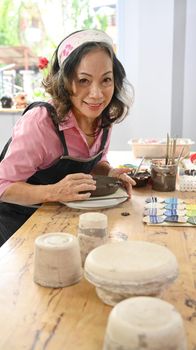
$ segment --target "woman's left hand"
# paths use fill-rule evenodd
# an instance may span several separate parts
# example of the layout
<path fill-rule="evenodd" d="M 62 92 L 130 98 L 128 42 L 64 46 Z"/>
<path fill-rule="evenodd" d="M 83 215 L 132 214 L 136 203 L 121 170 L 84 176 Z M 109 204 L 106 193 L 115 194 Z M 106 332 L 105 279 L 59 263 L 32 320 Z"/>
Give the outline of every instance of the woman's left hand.
<path fill-rule="evenodd" d="M 116 177 L 123 182 L 123 186 L 124 185 L 129 196 L 130 198 L 131 196 L 132 190 L 132 186 L 136 185 L 135 181 L 128 175 L 126 174 L 129 173 L 131 169 L 127 168 L 114 168 L 109 171 L 108 176 L 112 177 Z"/>

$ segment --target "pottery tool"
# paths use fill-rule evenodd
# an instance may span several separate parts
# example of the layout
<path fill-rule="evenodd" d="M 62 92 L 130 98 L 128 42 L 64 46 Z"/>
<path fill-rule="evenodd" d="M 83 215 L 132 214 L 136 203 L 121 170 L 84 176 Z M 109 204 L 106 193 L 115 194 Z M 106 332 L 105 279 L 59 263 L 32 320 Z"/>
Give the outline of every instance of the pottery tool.
<path fill-rule="evenodd" d="M 141 161 L 135 171 L 133 175 L 133 176 L 137 176 L 136 175 L 139 171 L 143 162 L 145 158 L 144 156 Z"/>

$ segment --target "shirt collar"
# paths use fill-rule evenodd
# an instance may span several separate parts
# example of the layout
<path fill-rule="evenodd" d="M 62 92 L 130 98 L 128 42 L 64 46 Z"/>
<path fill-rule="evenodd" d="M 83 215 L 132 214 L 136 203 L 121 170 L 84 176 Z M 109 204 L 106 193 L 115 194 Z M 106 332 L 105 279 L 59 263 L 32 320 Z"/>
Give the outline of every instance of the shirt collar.
<path fill-rule="evenodd" d="M 61 122 L 59 126 L 59 130 L 64 130 L 69 129 L 75 127 L 78 129 L 79 128 L 76 120 L 74 115 L 72 111 L 70 110 L 66 115 L 65 120 Z"/>
<path fill-rule="evenodd" d="M 65 120 L 60 123 L 59 126 L 59 130 L 62 131 L 60 130 L 65 130 L 70 129 L 75 127 L 76 129 L 80 130 L 80 128 L 75 117 L 73 112 L 71 111 L 73 110 L 68 110 L 70 111 L 66 114 L 65 119 Z M 99 130 L 98 128 L 97 130 Z M 101 121 L 100 122 L 101 124 Z"/>

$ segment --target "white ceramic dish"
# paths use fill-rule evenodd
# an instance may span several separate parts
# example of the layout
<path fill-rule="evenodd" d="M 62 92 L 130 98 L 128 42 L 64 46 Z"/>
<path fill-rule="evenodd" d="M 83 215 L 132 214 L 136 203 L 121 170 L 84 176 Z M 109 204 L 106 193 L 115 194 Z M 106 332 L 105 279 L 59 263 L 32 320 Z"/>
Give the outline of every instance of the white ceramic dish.
<path fill-rule="evenodd" d="M 166 248 L 160 245 L 143 241 L 127 241 L 123 242 L 109 243 L 96 248 L 89 253 L 86 259 L 84 267 L 84 277 L 90 282 L 95 285 L 97 294 L 103 302 L 110 305 L 114 305 L 118 302 L 131 296 L 144 295 L 157 296 L 177 278 L 178 274 L 178 265 L 174 254 Z"/>
<path fill-rule="evenodd" d="M 61 203 L 73 209 L 90 210 L 108 208 L 110 208 L 118 205 L 122 203 L 127 200 L 128 196 L 127 192 L 124 189 L 120 188 L 114 193 L 106 196 L 92 197 L 91 197 L 87 200 L 83 201 L 65 202 Z"/>
<path fill-rule="evenodd" d="M 96 209 L 110 208 L 118 205 L 122 203 L 128 199 L 126 198 L 120 198 L 114 199 L 110 198 L 112 199 L 106 199 L 100 200 L 102 199 L 97 200 L 83 201 L 79 201 L 63 203 L 64 204 L 68 207 L 73 209 L 90 210 Z"/>

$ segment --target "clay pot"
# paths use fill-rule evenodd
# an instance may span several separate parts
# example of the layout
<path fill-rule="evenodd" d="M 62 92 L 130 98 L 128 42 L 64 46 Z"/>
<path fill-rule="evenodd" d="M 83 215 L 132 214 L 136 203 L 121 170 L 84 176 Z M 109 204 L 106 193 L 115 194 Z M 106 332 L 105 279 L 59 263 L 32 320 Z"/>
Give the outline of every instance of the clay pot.
<path fill-rule="evenodd" d="M 150 296 L 159 296 L 161 292 L 171 284 L 178 277 L 178 266 L 175 255 L 168 249 L 160 245 L 144 241 L 128 241 L 124 242 L 107 243 L 92 250 L 87 256 L 84 267 L 84 277 L 95 286 L 98 297 L 105 303 L 109 305 L 114 305 L 122 300 L 132 296 L 139 296 L 143 295 Z"/>
<path fill-rule="evenodd" d="M 139 350 L 143 349 L 164 350 L 187 350 L 187 344 L 184 326 L 182 317 L 175 308 L 174 306 L 158 298 L 146 297 L 140 296 L 142 297 L 136 297 L 130 298 L 119 303 L 112 309 L 108 319 L 106 330 L 103 350 L 116 350 L 120 349 L 125 350 Z"/>
<path fill-rule="evenodd" d="M 92 178 L 96 180 L 96 189 L 93 191 L 91 191 L 91 197 L 105 196 L 108 195 L 115 193 L 119 188 L 122 183 L 119 179 L 115 177 L 111 177 L 100 175 L 96 175 Z"/>
<path fill-rule="evenodd" d="M 82 269 L 80 251 L 79 243 L 77 238 L 71 234 L 67 233 L 59 232 L 44 234 L 36 238 L 35 243 L 34 266 L 34 281 L 40 285 L 45 287 L 58 288 L 68 286 L 77 283 L 82 277 Z"/>

